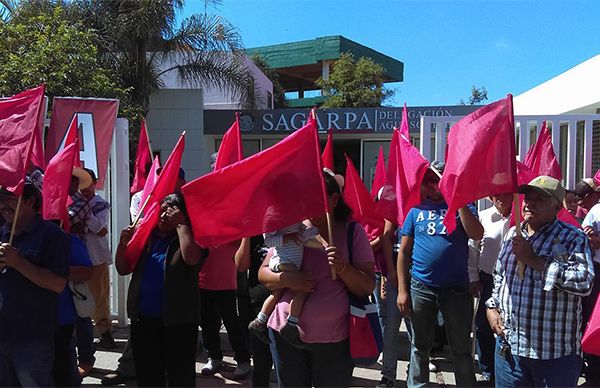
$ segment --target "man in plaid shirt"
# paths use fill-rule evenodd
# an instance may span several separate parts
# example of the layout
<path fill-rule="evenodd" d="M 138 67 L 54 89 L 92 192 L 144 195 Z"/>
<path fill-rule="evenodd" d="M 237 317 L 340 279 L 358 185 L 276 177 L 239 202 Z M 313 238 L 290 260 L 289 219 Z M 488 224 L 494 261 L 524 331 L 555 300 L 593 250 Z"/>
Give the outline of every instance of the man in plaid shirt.
<path fill-rule="evenodd" d="M 539 176 L 526 185 L 519 186 L 519 193 L 525 194 L 523 213 L 524 221 L 519 234 L 514 227 L 509 231 L 494 270 L 494 286 L 492 297 L 486 302 L 488 319 L 493 330 L 498 335 L 495 359 L 496 386 L 576 386 L 582 365 L 581 350 L 581 298 L 590 293 L 594 275 L 591 252 L 588 240 L 581 230 L 557 220 L 556 216 L 561 209 L 565 191 L 558 180 L 547 176 Z"/>

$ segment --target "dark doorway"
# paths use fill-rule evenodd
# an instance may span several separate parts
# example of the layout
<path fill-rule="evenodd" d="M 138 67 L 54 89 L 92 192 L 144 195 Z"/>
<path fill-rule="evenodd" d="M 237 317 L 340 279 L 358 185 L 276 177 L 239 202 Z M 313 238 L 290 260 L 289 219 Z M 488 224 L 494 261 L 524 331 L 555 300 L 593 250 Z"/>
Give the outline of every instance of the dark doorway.
<path fill-rule="evenodd" d="M 333 149 L 334 151 L 334 172 L 345 176 L 346 168 L 346 162 L 344 154 L 348 155 L 352 161 L 360 175 L 360 151 L 361 143 L 360 139 L 334 139 Z M 321 150 L 323 150 L 326 143 L 326 139 L 321 139 L 320 142 Z"/>

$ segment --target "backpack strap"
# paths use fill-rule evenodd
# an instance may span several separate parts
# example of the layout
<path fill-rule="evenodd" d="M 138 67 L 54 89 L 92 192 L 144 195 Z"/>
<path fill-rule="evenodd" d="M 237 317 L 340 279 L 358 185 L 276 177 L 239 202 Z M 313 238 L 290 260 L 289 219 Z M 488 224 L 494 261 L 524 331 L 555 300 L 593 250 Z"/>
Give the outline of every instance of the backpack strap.
<path fill-rule="evenodd" d="M 349 255 L 348 260 L 349 264 L 352 264 L 353 252 L 353 245 L 354 231 L 355 225 L 358 223 L 355 221 L 353 221 L 348 224 L 347 230 L 347 234 L 348 254 Z"/>

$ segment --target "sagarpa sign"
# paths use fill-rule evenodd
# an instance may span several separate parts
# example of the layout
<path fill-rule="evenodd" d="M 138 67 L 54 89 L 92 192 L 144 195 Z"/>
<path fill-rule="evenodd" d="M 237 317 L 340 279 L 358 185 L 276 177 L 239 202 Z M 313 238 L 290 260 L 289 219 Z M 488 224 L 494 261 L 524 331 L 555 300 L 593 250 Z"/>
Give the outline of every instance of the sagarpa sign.
<path fill-rule="evenodd" d="M 79 130 L 80 148 L 80 157 L 84 167 L 89 168 L 95 172 L 98 178 L 97 188 L 103 188 L 114 128 L 120 101 L 111 99 L 83 98 L 55 97 L 53 101 L 52 115 L 46 143 L 46 160 L 49 161 L 64 145 L 67 131 L 72 119 L 76 119 Z"/>

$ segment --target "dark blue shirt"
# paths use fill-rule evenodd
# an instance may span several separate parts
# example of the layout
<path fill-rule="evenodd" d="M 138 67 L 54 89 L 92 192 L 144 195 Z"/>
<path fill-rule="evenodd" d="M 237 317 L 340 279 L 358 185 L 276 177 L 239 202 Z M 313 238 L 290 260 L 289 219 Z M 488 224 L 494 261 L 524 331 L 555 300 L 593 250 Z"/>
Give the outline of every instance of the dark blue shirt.
<path fill-rule="evenodd" d="M 401 235 L 410 236 L 414 238 L 412 258 L 412 276 L 426 285 L 437 287 L 467 286 L 469 282 L 467 269 L 468 257 L 468 237 L 457 214 L 457 228 L 451 235 L 447 233 L 443 221 L 447 211 L 447 205 L 443 203 L 434 203 L 430 201 L 425 202 L 410 210 L 405 220 Z M 475 208 L 470 206 L 471 212 L 477 213 Z"/>
<path fill-rule="evenodd" d="M 59 296 L 59 303 L 58 324 L 63 325 L 72 324 L 76 321 L 77 315 L 76 309 L 73 300 L 73 295 L 67 282 L 64 290 Z M 72 234 L 71 239 L 71 245 L 70 266 L 92 267 L 92 263 L 85 244 L 79 238 Z"/>
<path fill-rule="evenodd" d="M 22 343 L 26 341 L 47 341 L 53 338 L 57 322 L 58 304 L 58 294 L 38 286 L 12 268 L 7 268 L 5 273 L 0 274 L 0 342 L 9 343 Z M 42 220 L 39 215 L 33 220 L 22 233 L 14 237 L 13 245 L 24 259 L 39 267 L 48 269 L 59 277 L 67 278 L 69 272 L 70 250 L 70 236 L 66 234 L 56 225 L 51 222 Z M 1 242 L 8 242 L 10 235 L 10 224 L 5 224 L 1 230 Z"/>
<path fill-rule="evenodd" d="M 164 302 L 165 262 L 168 247 L 173 238 L 171 237 L 161 237 L 155 231 L 150 238 L 150 249 L 144 265 L 140 289 L 140 302 L 139 306 L 140 314 L 144 316 L 155 317 L 162 317 Z"/>

